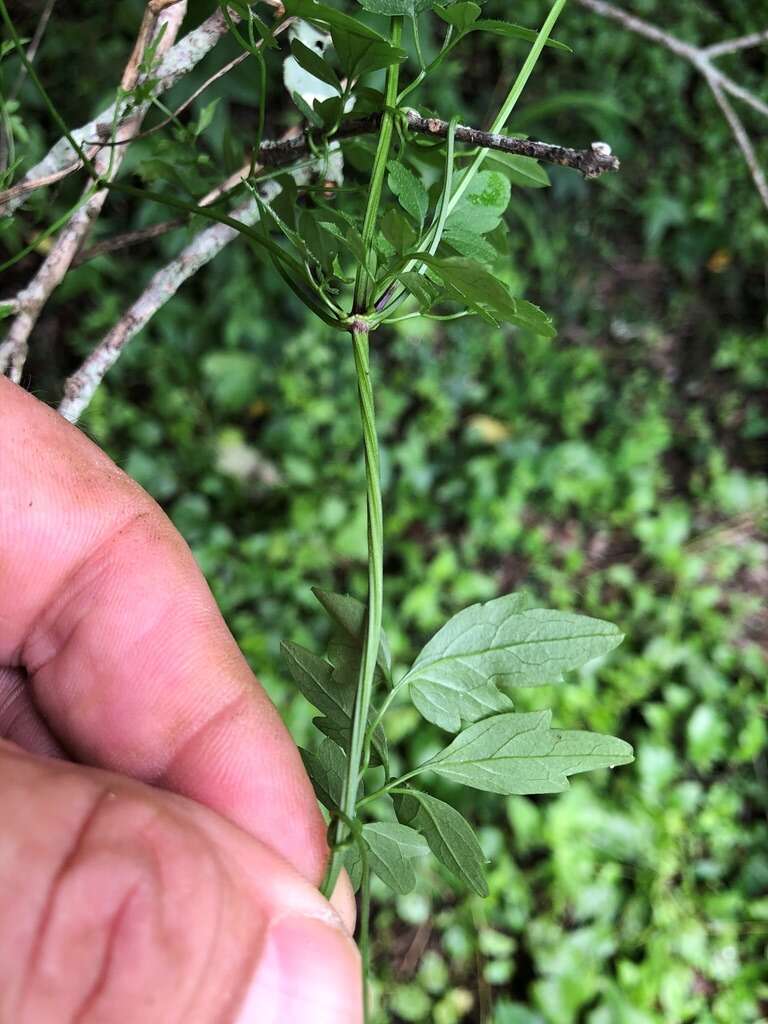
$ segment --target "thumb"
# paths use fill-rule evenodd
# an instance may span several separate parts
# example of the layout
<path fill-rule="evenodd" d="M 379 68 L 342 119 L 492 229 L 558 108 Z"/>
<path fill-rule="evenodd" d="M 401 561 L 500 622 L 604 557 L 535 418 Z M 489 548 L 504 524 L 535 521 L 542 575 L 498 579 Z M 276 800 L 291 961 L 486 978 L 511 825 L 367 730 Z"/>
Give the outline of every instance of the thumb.
<path fill-rule="evenodd" d="M 361 1024 L 360 961 L 354 944 L 331 905 L 279 855 L 211 811 L 183 798 L 107 772 L 33 755 L 0 740 L 0 819 L 4 822 L 0 866 L 0 1020 L 28 1024 L 245 1024 Z"/>

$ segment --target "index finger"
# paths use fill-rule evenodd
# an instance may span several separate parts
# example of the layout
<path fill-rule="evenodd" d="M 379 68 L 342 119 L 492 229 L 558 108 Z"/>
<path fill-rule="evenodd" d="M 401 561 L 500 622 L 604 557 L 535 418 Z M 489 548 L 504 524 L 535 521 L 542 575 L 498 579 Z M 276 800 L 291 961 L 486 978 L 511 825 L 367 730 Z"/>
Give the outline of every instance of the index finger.
<path fill-rule="evenodd" d="M 79 760 L 170 789 L 210 807 L 278 851 L 314 882 L 320 880 L 326 855 L 325 827 L 297 750 L 271 702 L 260 687 L 231 636 L 187 545 L 154 501 L 75 428 L 21 389 L 0 377 L 0 664 L 25 667 L 36 705 L 59 740 Z"/>

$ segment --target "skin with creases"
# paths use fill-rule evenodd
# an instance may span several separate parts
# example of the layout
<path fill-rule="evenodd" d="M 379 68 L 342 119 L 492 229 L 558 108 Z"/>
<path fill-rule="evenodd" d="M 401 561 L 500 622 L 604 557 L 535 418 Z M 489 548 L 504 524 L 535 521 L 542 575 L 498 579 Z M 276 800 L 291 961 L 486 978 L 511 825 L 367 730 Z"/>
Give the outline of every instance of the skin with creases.
<path fill-rule="evenodd" d="M 358 1024 L 362 1018 L 359 961 L 351 937 L 355 909 L 346 878 L 342 878 L 330 905 L 316 892 L 327 858 L 325 827 L 297 750 L 231 637 L 187 546 L 155 503 L 79 431 L 24 391 L 0 378 L 0 821 L 0 1024 L 300 1024 Z"/>

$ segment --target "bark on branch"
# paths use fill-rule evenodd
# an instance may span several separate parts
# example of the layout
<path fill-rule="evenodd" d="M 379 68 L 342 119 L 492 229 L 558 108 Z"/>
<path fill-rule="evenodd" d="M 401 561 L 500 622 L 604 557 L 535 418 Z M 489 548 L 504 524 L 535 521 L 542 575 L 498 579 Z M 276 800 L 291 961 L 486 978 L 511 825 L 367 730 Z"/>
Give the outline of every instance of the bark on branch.
<path fill-rule="evenodd" d="M 589 149 L 579 150 L 533 140 L 521 139 L 484 131 L 468 126 L 458 125 L 455 130 L 456 141 L 488 149 L 530 157 L 542 161 L 575 169 L 588 178 L 595 178 L 607 172 L 617 171 L 620 165 L 607 143 L 593 142 Z M 266 166 L 285 166 L 310 153 L 309 137 L 305 134 L 290 139 L 278 141 L 266 140 L 261 145 L 258 156 L 259 162 Z M 449 128 L 448 122 L 435 118 L 425 118 L 413 109 L 406 112 L 408 127 L 418 134 L 439 138 L 446 138 Z M 380 112 L 342 122 L 335 138 L 349 138 L 377 132 L 382 116 Z"/>

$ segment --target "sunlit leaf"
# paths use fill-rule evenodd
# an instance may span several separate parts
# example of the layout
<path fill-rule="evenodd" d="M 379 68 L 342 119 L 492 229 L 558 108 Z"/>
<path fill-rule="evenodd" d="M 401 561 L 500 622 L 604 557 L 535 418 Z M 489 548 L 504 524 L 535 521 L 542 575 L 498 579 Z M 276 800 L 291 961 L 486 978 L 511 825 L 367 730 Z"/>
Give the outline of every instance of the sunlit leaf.
<path fill-rule="evenodd" d="M 484 234 L 493 230 L 497 227 L 508 205 L 511 193 L 511 186 L 508 178 L 499 171 L 485 170 L 477 173 L 448 218 L 446 224 L 446 231 L 472 232 L 476 234 Z"/>

